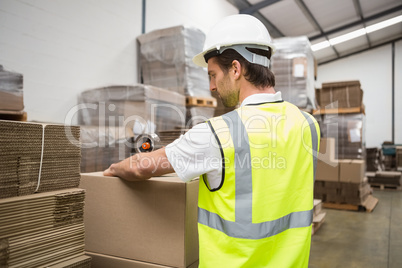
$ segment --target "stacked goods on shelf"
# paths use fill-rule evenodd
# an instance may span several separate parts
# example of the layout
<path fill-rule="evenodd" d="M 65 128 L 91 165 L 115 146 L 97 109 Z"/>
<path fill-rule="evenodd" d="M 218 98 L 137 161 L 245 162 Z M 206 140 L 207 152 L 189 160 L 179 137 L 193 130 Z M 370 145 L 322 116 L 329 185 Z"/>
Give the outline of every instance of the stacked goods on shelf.
<path fill-rule="evenodd" d="M 85 242 L 84 237 L 85 233 L 83 217 L 83 212 L 85 192 L 83 189 L 73 188 L 71 189 L 61 190 L 23 196 L 0 199 L 0 267 L 66 267 L 61 264 L 76 264 L 72 267 L 90 267 L 90 257 L 84 256 L 84 250 Z"/>
<path fill-rule="evenodd" d="M 314 199 L 313 214 L 313 222 L 312 235 L 314 235 L 324 222 L 325 220 L 326 211 L 325 213 L 322 209 L 322 200 L 318 199 Z"/>
<path fill-rule="evenodd" d="M 32 194 L 36 192 L 43 192 L 76 187 L 79 185 L 80 173 L 80 156 L 81 152 L 79 146 L 80 128 L 76 126 L 69 126 L 49 124 L 34 123 L 0 120 L 0 160 L 2 164 L 0 168 L 0 198 L 2 198 Z"/>
<path fill-rule="evenodd" d="M 327 109 L 334 110 L 338 110 L 340 109 L 339 113 L 342 113 L 342 109 L 347 112 L 352 112 L 359 113 L 364 111 L 363 102 L 363 91 L 361 88 L 360 81 L 342 81 L 339 82 L 322 83 L 322 88 L 317 90 L 316 98 L 322 112 Z"/>
<path fill-rule="evenodd" d="M 283 99 L 305 110 L 310 110 L 315 108 L 315 90 L 314 86 L 315 68 L 315 62 L 309 39 L 305 36 L 298 37 L 288 37 L 273 39 L 273 44 L 277 50 L 271 59 L 271 69 L 275 75 L 275 88 L 277 91 L 281 91 Z"/>
<path fill-rule="evenodd" d="M 382 154 L 381 161 L 384 167 L 384 170 L 389 171 L 393 171 L 398 170 L 397 159 L 398 153 L 397 155 L 397 150 L 398 144 L 395 144 L 391 142 L 383 142 L 381 150 Z M 402 157 L 400 155 L 398 162 L 401 162 L 400 158 Z M 401 163 L 398 164 L 401 165 Z M 400 154 L 400 150 L 399 153 Z"/>
<path fill-rule="evenodd" d="M 360 87 L 360 81 L 346 81 L 344 82 L 322 83 L 322 89 L 317 91 L 317 101 L 320 106 L 320 110 L 315 110 L 314 114 L 320 126 L 321 132 L 323 137 L 333 137 L 336 141 L 336 154 L 338 159 L 365 159 L 365 117 L 362 100 L 363 92 Z"/>
<path fill-rule="evenodd" d="M 396 149 L 396 168 L 398 171 L 402 171 L 402 146 L 397 146 Z"/>
<path fill-rule="evenodd" d="M 163 29 L 155 30 L 137 37 L 139 43 L 140 73 L 142 79 L 142 83 L 171 90 L 187 96 L 202 97 L 210 97 L 207 72 L 205 69 L 196 65 L 192 62 L 192 58 L 202 50 L 205 39 L 205 34 L 201 31 L 195 28 L 182 26 L 177 26 Z"/>
<path fill-rule="evenodd" d="M 0 267 L 69 267 L 90 267 L 90 257 L 84 256 L 84 228 L 83 217 L 85 190 L 77 188 L 80 182 L 80 149 L 79 145 L 80 131 L 79 127 L 48 124 L 7 121 L 0 120 L 0 160 L 2 164 L 0 170 Z"/>
<path fill-rule="evenodd" d="M 113 127 L 115 126 L 132 128 L 135 134 L 152 133 L 160 131 L 173 129 L 184 126 L 185 118 L 185 97 L 175 92 L 153 86 L 140 84 L 128 86 L 112 86 L 88 90 L 81 93 L 79 101 L 87 107 L 79 110 L 78 116 L 79 124 L 89 126 L 106 126 Z"/>
<path fill-rule="evenodd" d="M 368 172 L 367 174 L 368 180 L 371 186 L 374 187 L 382 189 L 395 189 L 400 190 L 402 185 L 402 183 L 401 178 L 402 180 L 401 172 L 397 171 L 377 171 L 375 172 Z"/>
<path fill-rule="evenodd" d="M 357 114 L 316 114 L 315 117 L 319 123 L 322 137 L 330 138 L 334 138 L 336 143 L 335 150 L 338 159 L 356 159 L 365 160 L 365 115 L 361 113 Z"/>
<path fill-rule="evenodd" d="M 133 144 L 134 134 L 132 129 L 121 127 L 110 127 L 106 126 L 102 127 L 96 126 L 81 126 L 81 172 L 87 172 L 102 171 L 108 168 L 111 164 L 116 163 L 132 155 L 133 153 Z"/>
<path fill-rule="evenodd" d="M 366 148 L 366 171 L 369 172 L 373 172 L 383 170 L 380 159 L 381 159 L 381 153 L 380 149 L 376 147 L 371 147 L 373 148 Z"/>
<path fill-rule="evenodd" d="M 155 30 L 137 37 L 139 45 L 139 63 L 140 81 L 145 84 L 151 85 L 167 89 L 197 100 L 212 99 L 209 89 L 208 75 L 206 69 L 198 66 L 192 62 L 192 58 L 202 50 L 205 39 L 205 34 L 198 29 L 181 25 L 163 29 Z M 201 121 L 201 118 L 208 119 L 213 116 L 214 106 L 206 106 L 193 103 L 187 106 L 187 115 L 186 124 L 190 127 Z"/>
<path fill-rule="evenodd" d="M 154 177 L 146 181 L 130 182 L 124 181 L 116 177 L 106 177 L 99 173 L 82 173 L 80 187 L 86 190 L 85 209 L 85 215 L 84 219 L 86 232 L 86 241 L 85 246 L 87 254 L 93 258 L 94 266 L 101 268 L 118 267 L 198 267 L 198 243 L 197 220 L 198 188 L 198 179 L 185 183 L 174 174 L 170 174 L 160 177 Z"/>
<path fill-rule="evenodd" d="M 5 70 L 1 64 L 0 67 L 0 119 L 15 120 L 22 121 L 26 121 L 26 113 L 22 110 L 24 109 L 23 98 L 23 75 L 18 73 Z"/>
<path fill-rule="evenodd" d="M 372 191 L 365 175 L 365 161 L 353 159 L 335 159 L 335 140 L 332 138 L 321 138 L 320 150 L 318 157 L 316 173 L 316 178 L 314 190 L 314 198 L 321 199 L 324 203 L 324 207 L 341 208 L 345 208 L 344 205 L 347 205 L 347 209 L 372 211 L 378 201 L 378 200 L 371 195 Z"/>

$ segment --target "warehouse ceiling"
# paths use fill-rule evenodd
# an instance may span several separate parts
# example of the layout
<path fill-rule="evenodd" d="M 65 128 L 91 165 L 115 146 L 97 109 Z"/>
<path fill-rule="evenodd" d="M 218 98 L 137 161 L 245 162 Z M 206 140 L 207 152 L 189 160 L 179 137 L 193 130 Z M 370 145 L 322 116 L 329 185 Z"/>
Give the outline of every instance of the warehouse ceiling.
<path fill-rule="evenodd" d="M 260 19 L 266 26 L 270 33 L 272 38 L 299 36 L 307 36 L 313 45 L 330 40 L 331 46 L 327 41 L 328 47 L 314 51 L 314 55 L 317 60 L 318 64 L 323 64 L 364 51 L 397 41 L 402 39 L 402 22 L 400 22 L 382 29 L 374 31 L 364 30 L 360 36 L 341 43 L 335 44 L 333 38 L 374 25 L 380 22 L 402 15 L 402 0 L 290 0 L 226 0 L 239 9 L 239 13 L 246 14 L 250 14 Z"/>

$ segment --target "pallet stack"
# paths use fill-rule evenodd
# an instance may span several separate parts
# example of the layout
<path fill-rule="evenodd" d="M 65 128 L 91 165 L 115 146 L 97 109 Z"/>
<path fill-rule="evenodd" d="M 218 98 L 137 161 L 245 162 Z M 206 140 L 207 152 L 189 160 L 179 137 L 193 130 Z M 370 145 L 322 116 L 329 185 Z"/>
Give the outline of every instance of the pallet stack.
<path fill-rule="evenodd" d="M 216 106 L 216 100 L 210 95 L 208 77 L 206 69 L 198 66 L 192 62 L 192 58 L 202 50 L 205 38 L 205 34 L 200 30 L 193 27 L 186 27 L 181 25 L 173 27 L 151 31 L 151 32 L 138 36 L 140 65 L 139 72 L 140 81 L 146 84 L 167 89 L 185 96 L 187 101 L 185 117 L 186 117 L 186 127 L 191 127 L 214 116 L 214 109 Z"/>
<path fill-rule="evenodd" d="M 331 208 L 355 210 L 362 210 L 370 212 L 374 209 L 378 201 L 372 194 L 372 190 L 365 175 L 365 162 L 361 160 L 351 159 L 335 159 L 335 139 L 331 138 L 321 138 L 320 149 L 317 162 L 316 179 L 314 189 L 314 198 L 321 199 L 324 203 L 324 207 Z"/>
<path fill-rule="evenodd" d="M 374 172 L 367 172 L 367 176 L 371 187 L 378 188 L 382 190 L 386 189 L 401 190 L 402 188 L 402 177 L 401 172 L 397 171 L 378 171 Z"/>
<path fill-rule="evenodd" d="M 322 208 L 322 200 L 318 199 L 314 199 L 313 216 L 313 222 L 312 231 L 312 235 L 316 234 L 316 233 L 320 227 L 321 227 L 325 220 L 326 213 Z"/>
<path fill-rule="evenodd" d="M 316 108 L 315 101 L 315 94 L 314 81 L 316 69 L 313 53 L 309 39 L 305 36 L 301 36 L 299 37 L 286 37 L 273 39 L 273 44 L 276 49 L 275 53 L 272 57 L 271 62 L 271 69 L 275 75 L 275 89 L 281 92 L 284 100 L 289 102 L 304 110 L 311 112 L 312 109 Z"/>
<path fill-rule="evenodd" d="M 69 267 L 90 267 L 90 258 L 84 255 L 84 229 L 83 214 L 85 191 L 78 188 L 80 181 L 80 152 L 79 141 L 80 131 L 79 127 L 47 124 L 7 121 L 0 120 L 0 174 L 0 267 Z"/>
<path fill-rule="evenodd" d="M 27 114 L 24 110 L 23 95 L 23 76 L 22 74 L 6 70 L 1 64 L 0 66 L 0 119 L 6 120 L 25 121 L 27 120 Z"/>

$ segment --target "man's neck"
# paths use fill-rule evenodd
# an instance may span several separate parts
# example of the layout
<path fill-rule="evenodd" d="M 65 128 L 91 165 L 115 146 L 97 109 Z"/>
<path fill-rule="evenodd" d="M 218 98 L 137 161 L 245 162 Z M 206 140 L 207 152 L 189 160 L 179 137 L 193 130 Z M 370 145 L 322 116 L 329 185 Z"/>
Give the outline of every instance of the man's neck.
<path fill-rule="evenodd" d="M 264 93 L 267 94 L 275 94 L 276 92 L 274 88 L 272 87 L 258 88 L 252 85 L 250 85 L 247 87 L 248 86 L 241 88 L 239 96 L 239 102 L 242 103 L 246 97 L 251 96 L 251 95 Z"/>

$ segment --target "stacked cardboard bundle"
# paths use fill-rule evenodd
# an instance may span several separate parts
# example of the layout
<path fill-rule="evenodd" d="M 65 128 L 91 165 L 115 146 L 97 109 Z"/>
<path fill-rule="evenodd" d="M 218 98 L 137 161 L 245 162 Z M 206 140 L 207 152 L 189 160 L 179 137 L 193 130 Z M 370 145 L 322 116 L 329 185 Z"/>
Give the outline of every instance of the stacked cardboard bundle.
<path fill-rule="evenodd" d="M 81 189 L 75 188 L 70 189 L 55 191 L 25 196 L 0 199 L 0 267 L 19 267 L 23 268 L 38 267 L 90 267 L 90 258 L 84 255 L 84 235 L 83 212 L 85 192 Z"/>
<path fill-rule="evenodd" d="M 343 81 L 339 82 L 322 83 L 322 90 L 317 90 L 317 101 L 321 109 L 327 109 L 336 108 L 334 109 L 343 108 L 362 108 L 363 102 L 363 91 L 361 88 L 360 81 Z"/>
<path fill-rule="evenodd" d="M 192 62 L 192 58 L 202 50 L 205 38 L 205 34 L 198 29 L 192 27 L 178 26 L 157 30 L 141 35 L 137 38 L 140 48 L 140 74 L 143 83 L 171 90 L 187 96 L 206 97 L 211 96 L 209 91 L 207 71 L 203 68 L 196 65 Z"/>
<path fill-rule="evenodd" d="M 101 268 L 122 267 L 198 267 L 198 243 L 197 220 L 198 180 L 184 183 L 174 174 L 161 177 L 154 177 L 147 181 L 131 182 L 124 181 L 116 177 L 105 177 L 100 173 L 83 173 L 80 187 L 86 190 L 85 210 L 86 248 L 87 254 L 93 257 L 93 266 Z"/>
<path fill-rule="evenodd" d="M 366 171 L 371 172 L 382 170 L 383 168 L 380 161 L 380 157 L 381 153 L 380 149 L 376 147 L 371 147 L 373 148 L 366 148 L 366 162 L 367 166 L 366 167 Z"/>
<path fill-rule="evenodd" d="M 206 69 L 198 66 L 192 62 L 192 58 L 202 50 L 205 38 L 205 34 L 198 29 L 181 25 L 179 26 L 156 30 L 139 36 L 137 39 L 139 43 L 140 62 L 140 66 L 139 70 L 141 81 L 146 84 L 168 89 L 176 92 L 188 97 L 192 97 L 201 100 L 207 98 L 211 99 L 211 94 L 209 90 L 208 77 Z M 214 112 L 213 106 L 192 104 L 187 105 L 186 118 L 186 126 L 189 127 L 193 126 L 212 117 Z"/>
<path fill-rule="evenodd" d="M 337 113 L 333 114 L 316 114 L 315 117 L 320 126 L 322 136 L 326 138 L 333 138 L 336 140 L 335 153 L 338 159 L 358 159 L 363 160 L 366 158 L 365 153 L 365 115 L 362 113 L 350 113 L 340 114 Z"/>
<path fill-rule="evenodd" d="M 318 199 L 314 199 L 313 214 L 313 220 L 312 235 L 314 235 L 325 221 L 325 218 L 326 212 L 323 211 L 322 206 L 322 200 Z"/>
<path fill-rule="evenodd" d="M 271 69 L 275 75 L 275 89 L 281 91 L 283 99 L 303 109 L 311 109 L 315 108 L 315 90 L 314 85 L 315 63 L 314 58 L 309 39 L 305 36 L 301 36 L 299 37 L 287 37 L 274 39 L 273 41 L 276 51 L 271 60 L 272 64 Z"/>
<path fill-rule="evenodd" d="M 368 207 L 367 203 L 373 204 L 372 190 L 365 175 L 365 163 L 363 160 L 349 159 L 344 159 L 340 160 L 335 158 L 335 140 L 332 138 L 321 138 L 320 150 L 317 163 L 316 178 L 314 192 L 314 197 L 327 203 L 348 204 L 356 206 L 356 208 L 363 207 L 368 210 L 372 210 L 374 207 Z"/>
<path fill-rule="evenodd" d="M 62 125 L 43 124 L 0 120 L 0 161 L 2 164 L 0 167 L 0 198 L 33 194 L 35 192 L 43 192 L 76 187 L 79 185 L 80 175 L 80 150 L 79 143 L 80 129 L 76 126 L 72 126 L 66 127 Z"/>
<path fill-rule="evenodd" d="M 5 70 L 1 64 L 0 67 L 0 110 L 2 113 L 7 112 L 14 111 L 16 112 L 24 110 L 23 99 L 23 75 L 18 73 Z"/>
<path fill-rule="evenodd" d="M 395 171 L 379 171 L 375 172 L 368 172 L 367 175 L 370 185 L 374 187 L 379 187 L 382 189 L 388 188 L 395 189 L 401 189 L 402 183 L 402 179 L 401 172 Z"/>
<path fill-rule="evenodd" d="M 185 97 L 175 92 L 152 86 L 139 84 L 128 86 L 112 86 L 88 90 L 81 93 L 79 100 L 80 103 L 86 105 L 86 108 L 80 110 L 78 114 L 79 123 L 82 125 L 92 126 L 127 127 L 133 130 L 135 134 L 152 133 L 156 131 L 173 129 L 184 125 L 186 113 L 185 106 Z"/>
<path fill-rule="evenodd" d="M 102 171 L 108 168 L 112 163 L 116 163 L 132 155 L 133 153 L 133 141 L 134 135 L 132 129 L 121 127 L 113 127 L 85 126 L 81 126 L 81 150 L 82 154 L 81 161 L 81 172 L 87 172 Z"/>

